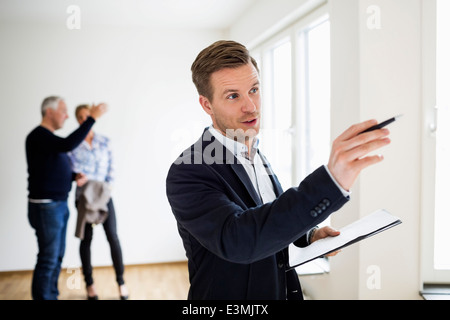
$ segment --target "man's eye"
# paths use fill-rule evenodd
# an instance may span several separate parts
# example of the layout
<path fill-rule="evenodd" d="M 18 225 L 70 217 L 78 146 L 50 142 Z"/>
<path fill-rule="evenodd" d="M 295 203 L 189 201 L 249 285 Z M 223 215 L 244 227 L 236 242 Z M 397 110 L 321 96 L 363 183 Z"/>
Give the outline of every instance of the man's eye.
<path fill-rule="evenodd" d="M 237 97 L 238 99 L 238 94 L 234 93 L 236 94 L 232 94 L 227 97 L 227 99 L 232 100 L 236 99 Z"/>
<path fill-rule="evenodd" d="M 256 93 L 260 90 L 258 88 L 254 88 L 250 90 L 250 93 Z"/>

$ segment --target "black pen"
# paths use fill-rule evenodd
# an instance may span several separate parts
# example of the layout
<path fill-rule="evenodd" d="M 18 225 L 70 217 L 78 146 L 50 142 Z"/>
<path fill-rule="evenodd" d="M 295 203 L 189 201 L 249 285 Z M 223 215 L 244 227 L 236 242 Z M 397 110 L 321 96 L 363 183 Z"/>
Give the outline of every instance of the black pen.
<path fill-rule="evenodd" d="M 383 122 L 373 126 L 358 134 L 360 134 L 368 132 L 380 129 L 384 127 L 397 120 L 404 115 L 399 115 L 397 116 L 396 116 Z"/>

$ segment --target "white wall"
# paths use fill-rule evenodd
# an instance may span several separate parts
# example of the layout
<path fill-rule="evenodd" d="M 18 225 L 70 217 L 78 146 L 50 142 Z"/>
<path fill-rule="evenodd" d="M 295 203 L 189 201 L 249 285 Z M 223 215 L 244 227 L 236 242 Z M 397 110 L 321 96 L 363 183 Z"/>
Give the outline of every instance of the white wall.
<path fill-rule="evenodd" d="M 0 170 L 0 271 L 33 269 L 36 261 L 37 240 L 27 218 L 27 178 L 25 152 L 25 136 L 41 122 L 40 105 L 44 97 L 55 94 L 63 96 L 67 101 L 70 117 L 63 128 L 55 133 L 65 137 L 78 126 L 72 113 L 78 103 L 106 101 L 110 106 L 109 112 L 95 124 L 94 130 L 112 137 L 116 164 L 116 182 L 113 194 L 125 264 L 135 264 L 185 260 L 185 254 L 165 193 L 165 178 L 170 164 L 181 151 L 198 138 L 209 121 L 197 101 L 197 94 L 191 80 L 190 66 L 201 49 L 222 36 L 221 32 L 214 30 L 151 30 L 143 28 L 83 25 L 80 30 L 68 30 L 63 20 L 60 24 L 25 23 L 0 22 L 0 95 L 2 100 L 0 126 L 1 165 Z M 63 263 L 63 267 L 76 267 L 80 265 L 78 250 L 79 239 L 74 237 L 76 213 L 73 203 L 73 187 L 69 200 L 71 214 L 68 226 L 66 254 Z M 110 253 L 103 230 L 99 228 L 94 231 L 93 265 L 111 265 Z"/>
<path fill-rule="evenodd" d="M 384 162 L 363 172 L 353 189 L 351 202 L 332 216 L 332 225 L 338 228 L 380 208 L 384 208 L 404 221 L 400 226 L 350 247 L 345 248 L 340 254 L 331 259 L 331 273 L 325 275 L 302 277 L 302 283 L 308 294 L 314 299 L 420 299 L 419 243 L 421 192 L 421 96 L 422 89 L 421 70 L 421 8 L 422 0 L 330 0 L 332 73 L 332 135 L 333 139 L 350 125 L 368 119 L 375 118 L 381 121 L 398 114 L 405 114 L 404 119 L 390 126 L 392 143 L 381 152 L 385 157 Z M 251 38 L 245 37 L 247 24 L 254 17 L 269 17 L 271 12 L 278 14 L 285 3 L 289 6 L 291 12 L 300 12 L 304 1 L 297 2 L 298 7 L 293 6 L 290 0 L 274 2 L 271 7 L 266 0 L 251 13 L 241 18 L 242 24 L 235 24 L 229 34 L 251 42 Z M 366 11 L 371 4 L 380 9 L 381 19 L 380 29 L 371 30 L 366 26 L 371 14 Z M 259 23 L 261 35 L 276 27 L 267 25 L 270 21 Z M 254 39 L 258 34 L 254 28 L 248 28 Z"/>

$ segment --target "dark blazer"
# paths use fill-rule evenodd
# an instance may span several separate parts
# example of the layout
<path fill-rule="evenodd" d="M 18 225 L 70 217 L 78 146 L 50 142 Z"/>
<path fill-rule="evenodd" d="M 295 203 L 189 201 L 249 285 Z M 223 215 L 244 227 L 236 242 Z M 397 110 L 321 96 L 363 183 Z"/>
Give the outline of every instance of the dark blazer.
<path fill-rule="evenodd" d="M 200 139 L 183 153 L 170 167 L 166 182 L 166 193 L 178 226 L 188 260 L 190 287 L 187 299 L 270 300 L 302 299 L 301 287 L 295 269 L 288 269 L 288 247 L 292 242 L 299 246 L 307 246 L 306 233 L 318 224 L 324 221 L 330 214 L 343 206 L 348 200 L 331 179 L 324 167 L 318 169 L 304 180 L 298 187 L 291 188 L 283 192 L 276 176 L 266 161 L 266 168 L 272 180 L 277 199 L 264 205 L 252 184 L 245 170 L 231 152 L 212 136 L 207 128 Z"/>

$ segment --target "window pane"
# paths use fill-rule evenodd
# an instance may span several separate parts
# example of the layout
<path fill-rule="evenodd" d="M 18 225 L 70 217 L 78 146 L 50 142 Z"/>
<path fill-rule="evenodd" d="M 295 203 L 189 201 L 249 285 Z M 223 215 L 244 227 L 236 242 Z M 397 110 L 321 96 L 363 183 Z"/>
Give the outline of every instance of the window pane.
<path fill-rule="evenodd" d="M 291 43 L 287 38 L 285 40 L 275 45 L 266 53 L 264 63 L 263 72 L 263 83 L 264 87 L 263 94 L 264 99 L 263 114 L 263 119 L 264 127 L 261 133 L 262 148 L 274 168 L 284 190 L 292 186 L 292 137 L 290 133 L 290 129 L 292 124 L 292 75 L 291 52 Z"/>
<path fill-rule="evenodd" d="M 277 47 L 273 51 L 273 79 L 274 83 L 273 87 L 274 95 L 274 105 L 276 109 L 275 128 L 280 129 L 289 129 L 292 123 L 291 112 L 291 88 L 292 84 L 291 65 L 291 42 L 285 42 L 285 43 Z"/>
<path fill-rule="evenodd" d="M 322 19 L 320 22 L 314 24 L 300 32 L 298 36 L 299 46 L 299 83 L 298 90 L 300 98 L 298 126 L 301 150 L 297 160 L 298 173 L 300 180 L 304 178 L 321 165 L 326 164 L 328 160 L 330 147 L 330 27 L 329 20 Z"/>
<path fill-rule="evenodd" d="M 308 148 L 309 167 L 310 171 L 315 169 L 320 166 L 327 163 L 329 155 L 330 137 L 330 51 L 329 28 L 329 22 L 327 21 L 308 31 L 308 62 L 309 94 L 308 119 L 309 139 L 307 148 Z"/>
<path fill-rule="evenodd" d="M 274 49 L 273 54 L 273 78 L 274 84 L 273 88 L 274 110 L 275 119 L 274 127 L 277 139 L 277 154 L 282 156 L 277 156 L 277 162 L 278 177 L 282 185 L 285 189 L 292 186 L 292 136 L 289 130 L 292 124 L 292 75 L 291 52 L 291 42 L 286 42 Z"/>
<path fill-rule="evenodd" d="M 450 21 L 447 16 L 450 9 L 450 1 L 446 0 L 437 0 L 437 64 L 436 68 L 437 76 L 437 84 L 436 82 L 437 93 L 438 119 L 436 137 L 436 181 L 435 218 L 434 263 L 435 269 L 450 269 L 450 252 L 448 244 L 450 243 L 450 232 L 447 231 L 450 224 L 450 214 L 448 208 L 448 199 L 450 194 L 448 186 L 450 179 L 450 94 L 449 86 L 450 80 L 450 45 L 448 41 L 448 30 L 450 30 Z"/>

